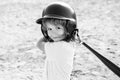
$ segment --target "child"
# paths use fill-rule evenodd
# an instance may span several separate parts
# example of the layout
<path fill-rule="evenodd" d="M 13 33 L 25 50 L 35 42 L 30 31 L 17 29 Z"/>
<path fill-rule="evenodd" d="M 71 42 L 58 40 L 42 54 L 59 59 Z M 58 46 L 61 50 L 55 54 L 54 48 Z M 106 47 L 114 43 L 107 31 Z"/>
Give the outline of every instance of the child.
<path fill-rule="evenodd" d="M 70 80 L 70 75 L 73 67 L 74 49 L 73 45 L 71 43 L 75 42 L 75 36 L 78 29 L 76 27 L 77 22 L 76 21 L 76 15 L 73 9 L 68 5 L 64 3 L 60 2 L 55 2 L 51 4 L 50 4 L 44 9 L 42 14 L 42 18 L 38 19 L 36 22 L 39 24 L 41 24 L 41 30 L 44 36 L 45 37 L 41 38 L 37 44 L 38 48 L 43 51 L 46 55 L 45 66 L 45 70 L 43 78 L 43 80 Z"/>

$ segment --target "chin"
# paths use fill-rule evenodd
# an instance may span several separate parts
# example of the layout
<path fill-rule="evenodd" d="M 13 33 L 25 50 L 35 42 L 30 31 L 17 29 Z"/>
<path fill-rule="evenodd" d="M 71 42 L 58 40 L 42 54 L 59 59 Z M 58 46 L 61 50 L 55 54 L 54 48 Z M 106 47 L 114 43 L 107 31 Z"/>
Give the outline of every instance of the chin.
<path fill-rule="evenodd" d="M 56 41 L 55 42 L 61 41 L 63 39 L 57 38 L 52 40 Z"/>
<path fill-rule="evenodd" d="M 61 39 L 59 40 L 55 39 L 57 40 L 53 40 L 56 42 L 61 41 Z"/>

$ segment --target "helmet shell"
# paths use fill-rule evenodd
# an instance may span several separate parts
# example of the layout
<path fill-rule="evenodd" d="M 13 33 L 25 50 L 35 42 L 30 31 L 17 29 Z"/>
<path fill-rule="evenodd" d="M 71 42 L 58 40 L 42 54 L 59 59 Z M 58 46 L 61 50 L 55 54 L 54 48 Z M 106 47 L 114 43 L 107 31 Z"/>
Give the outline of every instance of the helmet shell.
<path fill-rule="evenodd" d="M 43 19 L 50 18 L 54 18 L 67 20 L 72 21 L 75 25 L 76 23 L 76 15 L 74 9 L 69 6 L 68 4 L 61 2 L 55 2 L 50 4 L 43 10 L 42 14 L 42 18 L 41 18 L 36 21 L 38 24 L 41 24 Z"/>

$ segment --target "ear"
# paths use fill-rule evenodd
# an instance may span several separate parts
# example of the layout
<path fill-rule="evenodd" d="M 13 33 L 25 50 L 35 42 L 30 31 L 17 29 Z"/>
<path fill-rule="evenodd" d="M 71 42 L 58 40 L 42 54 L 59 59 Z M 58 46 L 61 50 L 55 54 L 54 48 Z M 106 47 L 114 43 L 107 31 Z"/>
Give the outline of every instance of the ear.
<path fill-rule="evenodd" d="M 71 21 L 68 21 L 68 23 L 66 27 L 67 27 L 67 30 L 71 35 L 74 30 L 75 28 L 76 30 L 76 24 Z"/>

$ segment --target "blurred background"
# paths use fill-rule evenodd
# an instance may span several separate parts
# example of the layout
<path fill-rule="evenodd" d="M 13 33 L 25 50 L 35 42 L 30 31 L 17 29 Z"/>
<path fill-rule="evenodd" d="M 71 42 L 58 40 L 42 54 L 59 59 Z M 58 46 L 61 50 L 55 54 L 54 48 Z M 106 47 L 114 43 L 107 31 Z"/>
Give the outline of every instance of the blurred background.
<path fill-rule="evenodd" d="M 36 24 L 35 21 L 39 18 L 41 17 L 42 11 L 48 4 L 55 1 L 60 1 L 58 0 L 0 0 L 0 80 L 41 80 L 41 78 L 43 70 L 45 58 L 45 54 L 42 53 L 36 46 L 37 41 L 43 36 L 40 29 L 40 25 Z M 90 45 L 102 55 L 104 56 L 120 67 L 120 0 L 60 0 L 67 3 L 74 8 L 77 15 L 77 23 L 79 30 L 79 34 L 81 37 L 81 39 Z M 75 54 L 74 63 L 73 67 L 74 67 L 73 71 L 71 75 L 71 80 L 120 80 L 120 78 L 117 76 L 109 69 L 92 53 L 82 45 L 77 45 Z"/>

